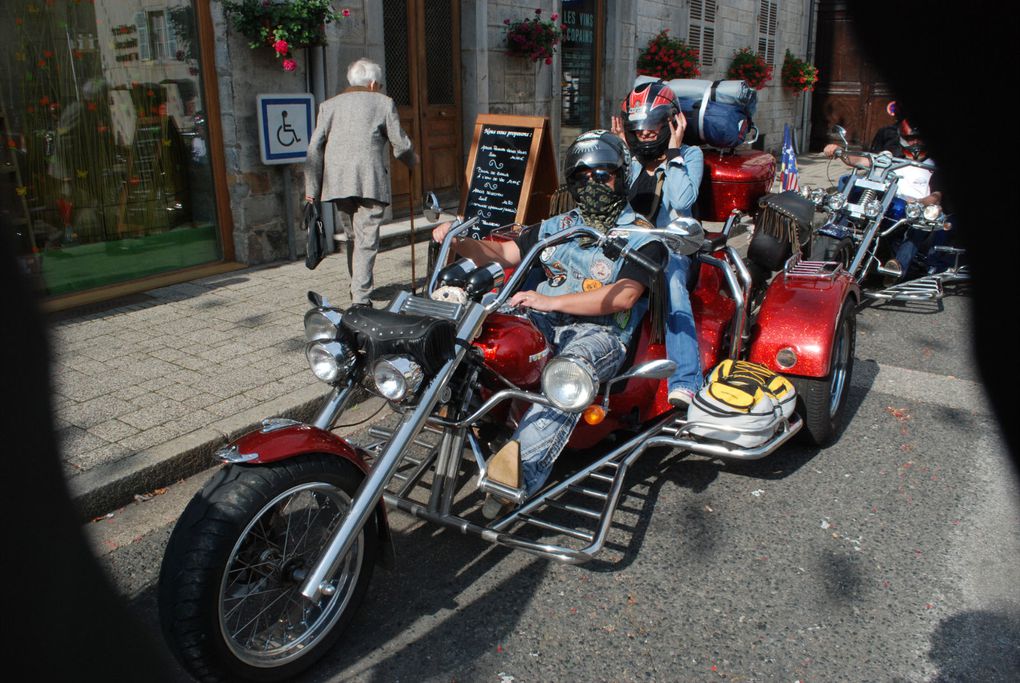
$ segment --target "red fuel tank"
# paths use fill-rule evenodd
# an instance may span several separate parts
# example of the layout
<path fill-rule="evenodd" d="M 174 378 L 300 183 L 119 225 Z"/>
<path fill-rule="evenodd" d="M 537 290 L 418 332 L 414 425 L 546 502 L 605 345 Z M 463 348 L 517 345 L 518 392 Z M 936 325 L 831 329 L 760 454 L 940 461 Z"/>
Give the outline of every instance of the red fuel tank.
<path fill-rule="evenodd" d="M 542 371 L 550 355 L 550 350 L 543 335 L 526 319 L 506 314 L 494 313 L 485 322 L 482 332 L 474 342 L 474 346 L 481 350 L 486 365 L 520 387 L 525 388 L 533 388 L 538 386 Z"/>
<path fill-rule="evenodd" d="M 772 155 L 763 151 L 745 150 L 730 153 L 706 148 L 704 152 L 704 173 L 699 192 L 697 216 L 703 221 L 725 221 L 734 208 L 751 215 L 757 213 L 757 201 L 770 190 L 775 178 L 776 162 Z"/>

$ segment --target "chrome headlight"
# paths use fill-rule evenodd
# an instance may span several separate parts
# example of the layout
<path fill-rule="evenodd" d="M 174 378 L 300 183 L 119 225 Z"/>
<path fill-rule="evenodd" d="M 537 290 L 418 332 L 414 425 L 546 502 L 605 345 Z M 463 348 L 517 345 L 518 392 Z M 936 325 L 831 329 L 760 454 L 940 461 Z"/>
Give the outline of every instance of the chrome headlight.
<path fill-rule="evenodd" d="M 922 215 L 923 207 L 919 202 L 911 201 L 906 204 L 905 210 L 905 214 L 908 218 L 913 219 L 919 218 Z"/>
<path fill-rule="evenodd" d="M 342 316 L 341 312 L 335 309 L 321 308 L 313 308 L 306 313 L 304 319 L 304 328 L 306 341 L 310 342 L 321 341 L 331 341 L 337 339 Z"/>
<path fill-rule="evenodd" d="M 381 359 L 376 362 L 373 369 L 373 378 L 377 391 L 385 398 L 391 401 L 398 402 L 415 393 L 421 384 L 424 377 L 424 373 L 421 367 L 414 361 L 409 358 L 400 355 Z"/>
<path fill-rule="evenodd" d="M 846 199 L 841 193 L 834 193 L 829 195 L 826 201 L 828 208 L 833 211 L 839 211 L 846 205 Z"/>
<path fill-rule="evenodd" d="M 356 359 L 355 355 L 345 343 L 337 341 L 315 341 L 306 345 L 305 353 L 311 369 L 316 378 L 324 382 L 332 384 L 345 379 L 350 372 Z"/>
<path fill-rule="evenodd" d="M 599 389 L 599 382 L 587 363 L 579 359 L 564 356 L 555 358 L 548 362 L 543 371 L 541 379 L 542 391 L 555 407 L 569 413 L 578 413 L 592 403 Z"/>
<path fill-rule="evenodd" d="M 864 207 L 864 212 L 867 217 L 872 218 L 877 217 L 881 213 L 882 205 L 878 200 L 869 200 Z"/>
<path fill-rule="evenodd" d="M 824 188 L 814 188 L 810 190 L 808 196 L 809 200 L 817 206 L 821 206 L 824 202 L 826 194 Z"/>
<path fill-rule="evenodd" d="M 932 221 L 938 220 L 942 215 L 942 210 L 940 206 L 936 204 L 924 206 L 923 213 L 925 220 Z"/>

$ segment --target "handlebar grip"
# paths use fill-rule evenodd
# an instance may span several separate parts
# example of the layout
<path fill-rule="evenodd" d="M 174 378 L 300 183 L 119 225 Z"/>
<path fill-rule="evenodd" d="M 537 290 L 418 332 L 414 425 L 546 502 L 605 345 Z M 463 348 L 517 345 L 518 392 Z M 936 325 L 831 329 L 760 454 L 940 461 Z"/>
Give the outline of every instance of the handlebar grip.
<path fill-rule="evenodd" d="M 634 263 L 650 274 L 654 275 L 660 272 L 662 268 L 661 264 L 657 263 L 629 246 L 622 250 L 622 256 L 626 259 Z"/>

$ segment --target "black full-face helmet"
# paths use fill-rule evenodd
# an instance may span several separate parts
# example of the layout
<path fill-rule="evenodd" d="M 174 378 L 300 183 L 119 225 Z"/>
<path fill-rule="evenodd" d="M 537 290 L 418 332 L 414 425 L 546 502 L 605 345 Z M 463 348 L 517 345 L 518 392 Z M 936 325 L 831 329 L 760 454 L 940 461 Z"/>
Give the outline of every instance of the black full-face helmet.
<path fill-rule="evenodd" d="M 656 159 L 666 152 L 671 134 L 670 123 L 680 111 L 679 103 L 674 93 L 666 84 L 658 82 L 650 82 L 637 85 L 621 103 L 621 115 L 626 139 L 632 153 L 641 160 Z M 637 131 L 656 131 L 656 138 L 644 142 L 638 139 Z"/>
<path fill-rule="evenodd" d="M 615 177 L 616 181 L 613 190 L 619 196 L 626 197 L 629 189 L 630 163 L 630 155 L 625 144 L 618 136 L 606 130 L 596 129 L 581 134 L 567 150 L 564 163 L 564 175 L 569 190 L 576 203 L 578 199 L 578 190 L 589 181 L 587 174 L 581 172 L 589 169 L 603 172 Z"/>
<path fill-rule="evenodd" d="M 905 118 L 898 122 L 899 142 L 906 158 L 919 160 L 924 158 L 926 154 L 925 144 L 922 138 L 920 129 Z"/>

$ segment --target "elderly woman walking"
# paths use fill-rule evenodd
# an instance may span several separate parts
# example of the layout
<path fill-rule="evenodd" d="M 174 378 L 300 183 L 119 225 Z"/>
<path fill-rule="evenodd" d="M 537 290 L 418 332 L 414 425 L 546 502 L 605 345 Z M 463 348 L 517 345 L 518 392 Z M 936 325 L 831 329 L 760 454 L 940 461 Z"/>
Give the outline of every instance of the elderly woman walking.
<path fill-rule="evenodd" d="M 333 202 L 344 218 L 344 228 L 351 240 L 350 224 L 353 229 L 353 254 L 348 256 L 351 273 L 351 296 L 353 304 L 369 304 L 369 294 L 373 286 L 373 268 L 379 244 L 379 228 L 386 207 L 391 202 L 391 192 L 387 143 L 392 146 L 394 156 L 412 169 L 418 159 L 409 137 L 402 129 L 394 101 L 382 93 L 382 71 L 379 65 L 367 59 L 359 59 L 348 66 L 347 77 L 350 87 L 320 105 L 315 131 L 310 139 L 305 170 L 305 201 Z"/>

